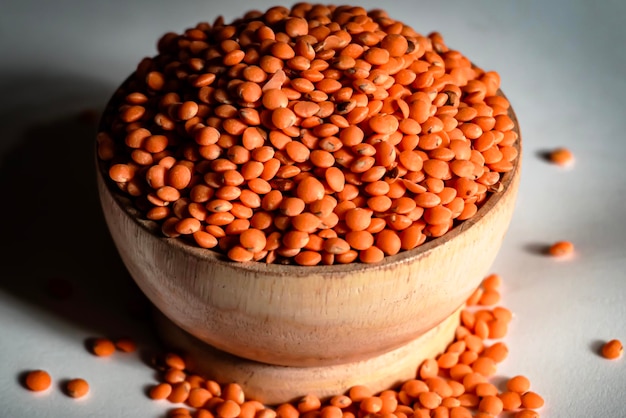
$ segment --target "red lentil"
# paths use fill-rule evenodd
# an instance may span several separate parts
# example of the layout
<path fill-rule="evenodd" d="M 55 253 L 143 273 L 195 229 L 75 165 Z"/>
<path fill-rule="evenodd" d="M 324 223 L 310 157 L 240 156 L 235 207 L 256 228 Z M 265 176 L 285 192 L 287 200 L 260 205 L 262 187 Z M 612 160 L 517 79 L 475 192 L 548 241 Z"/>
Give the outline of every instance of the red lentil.
<path fill-rule="evenodd" d="M 488 194 L 501 191 L 500 175 L 515 168 L 517 138 L 507 99 L 497 94 L 500 82 L 499 74 L 472 67 L 469 60 L 446 46 L 440 33 L 425 37 L 380 11 L 366 11 L 359 7 L 298 5 L 291 9 L 276 7 L 226 25 L 221 20 L 215 25 L 201 24 L 180 34 L 168 33 L 158 42 L 158 56 L 143 60 L 129 82 L 122 86 L 103 117 L 104 130 L 98 134 L 98 154 L 112 181 L 142 204 L 147 218 L 162 225 L 163 233 L 227 255 L 233 261 L 295 262 L 304 265 L 355 261 L 374 263 L 388 256 L 418 247 L 473 216 Z M 320 256 L 281 249 L 260 251 L 261 244 L 275 231 L 285 235 L 296 230 L 311 235 L 330 229 L 353 247 L 349 253 L 329 254 L 321 241 L 313 239 Z M 355 203 L 356 215 L 341 217 L 338 204 L 321 212 L 313 207 L 327 197 Z M 271 192 L 280 192 L 280 200 L 300 199 L 304 208 L 263 203 Z M 347 234 L 367 230 L 373 238 L 356 247 Z M 308 212 L 322 219 L 317 225 L 306 217 L 292 218 Z M 258 232 L 244 236 L 248 218 Z M 491 293 L 484 294 L 483 304 L 495 301 Z M 207 65 L 198 57 L 205 56 L 215 64 Z M 221 227 L 218 234 L 208 228 Z"/>
<path fill-rule="evenodd" d="M 531 391 L 528 391 L 521 396 L 521 403 L 522 407 L 530 409 L 536 409 L 540 408 L 544 405 L 544 401 L 542 397 L 536 393 Z"/>
<path fill-rule="evenodd" d="M 76 378 L 68 381 L 65 387 L 67 394 L 71 397 L 76 398 L 80 398 L 85 396 L 89 391 L 89 384 L 84 379 Z"/>
<path fill-rule="evenodd" d="M 623 346 L 620 340 L 614 339 L 605 343 L 602 348 L 601 351 L 602 356 L 607 359 L 616 359 L 620 357 L 623 353 Z"/>
<path fill-rule="evenodd" d="M 521 406 L 521 397 L 519 393 L 513 392 L 504 392 L 498 395 L 503 404 L 503 410 L 507 411 L 511 411 L 516 410 Z"/>
<path fill-rule="evenodd" d="M 530 381 L 524 376 L 519 375 L 512 378 L 507 381 L 506 387 L 508 391 L 515 392 L 519 394 L 522 394 L 526 392 L 530 389 Z"/>
<path fill-rule="evenodd" d="M 121 351 L 126 353 L 130 353 L 136 351 L 136 344 L 132 339 L 128 338 L 121 338 L 117 340 L 116 339 L 115 344 L 116 348 Z"/>
<path fill-rule="evenodd" d="M 25 384 L 28 389 L 32 391 L 43 391 L 49 388 L 51 384 L 52 380 L 48 372 L 41 370 L 34 370 L 27 373 L 25 380 Z"/>
<path fill-rule="evenodd" d="M 159 383 L 151 388 L 149 392 L 149 397 L 154 400 L 160 400 L 165 399 L 169 397 L 172 391 L 172 386 L 168 383 Z"/>
<path fill-rule="evenodd" d="M 559 241 L 550 246 L 548 250 L 549 255 L 556 257 L 562 257 L 571 255 L 574 251 L 574 246 L 572 242 L 566 241 Z"/>
<path fill-rule="evenodd" d="M 558 148 L 551 151 L 548 156 L 549 160 L 553 163 L 557 165 L 564 166 L 570 165 L 574 163 L 574 156 L 572 152 L 566 148 Z"/>
<path fill-rule="evenodd" d="M 103 338 L 98 338 L 93 341 L 91 345 L 91 349 L 93 353 L 97 356 L 103 357 L 112 355 L 115 351 L 115 346 L 113 342 L 107 339 Z"/>
<path fill-rule="evenodd" d="M 538 412 L 532 410 L 526 409 L 524 409 L 517 412 L 514 417 L 517 418 L 539 418 L 540 416 Z"/>

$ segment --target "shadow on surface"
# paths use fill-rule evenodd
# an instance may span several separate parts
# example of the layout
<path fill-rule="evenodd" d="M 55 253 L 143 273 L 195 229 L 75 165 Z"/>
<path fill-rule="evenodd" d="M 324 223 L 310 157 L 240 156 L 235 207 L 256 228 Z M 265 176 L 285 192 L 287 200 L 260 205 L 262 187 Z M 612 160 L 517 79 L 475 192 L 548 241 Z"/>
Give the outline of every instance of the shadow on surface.
<path fill-rule="evenodd" d="M 590 349 L 592 353 L 598 356 L 602 356 L 602 349 L 606 341 L 600 340 L 593 340 L 589 345 L 589 349 Z"/>
<path fill-rule="evenodd" d="M 14 133 L 16 138 L 8 138 L 9 146 L 4 145 L 0 161 L 0 190 L 3 195 L 0 215 L 5 243 L 0 254 L 2 273 L 0 291 L 27 304 L 70 322 L 96 335 L 118 336 L 136 328 L 128 328 L 129 308 L 146 305 L 145 300 L 123 266 L 108 232 L 101 211 L 96 187 L 94 152 L 96 127 L 94 114 L 87 107 L 80 108 L 80 103 L 104 102 L 114 89 L 86 80 L 52 78 L 48 83 L 58 83 L 48 90 L 53 97 L 46 96 L 32 105 L 38 109 L 30 114 L 21 109 L 7 108 L 6 101 L 0 108 L 0 125 L 5 133 Z M 24 103 L 32 92 L 24 80 L 18 78 L 12 85 L 25 85 L 22 99 L 16 97 L 16 103 Z M 64 116 L 51 118 L 47 115 L 56 115 L 72 101 L 74 108 L 81 109 Z M 67 95 L 61 93 L 63 82 L 72 88 Z"/>
<path fill-rule="evenodd" d="M 538 243 L 529 243 L 524 245 L 524 250 L 533 255 L 545 256 L 549 255 L 550 244 Z"/>
<path fill-rule="evenodd" d="M 542 150 L 537 150 L 535 154 L 537 158 L 545 162 L 550 163 L 551 163 L 551 154 L 552 150 L 544 149 Z"/>

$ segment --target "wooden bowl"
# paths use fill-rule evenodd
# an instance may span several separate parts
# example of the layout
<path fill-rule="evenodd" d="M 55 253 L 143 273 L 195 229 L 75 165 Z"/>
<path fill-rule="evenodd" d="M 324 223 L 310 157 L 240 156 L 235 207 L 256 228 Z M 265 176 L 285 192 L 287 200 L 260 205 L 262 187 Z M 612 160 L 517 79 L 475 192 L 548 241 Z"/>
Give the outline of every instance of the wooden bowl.
<path fill-rule="evenodd" d="M 189 339 L 189 345 L 197 346 L 196 338 L 212 347 L 208 351 L 225 353 L 218 362 L 238 364 L 239 377 L 264 367 L 270 379 L 289 381 L 283 375 L 297 376 L 296 370 L 309 375 L 317 374 L 316 384 L 320 395 L 347 385 L 350 376 L 371 377 L 372 386 L 383 381 L 374 369 L 404 356 L 406 362 L 397 364 L 415 366 L 425 357 L 442 350 L 452 337 L 454 329 L 440 335 L 428 350 L 414 350 L 427 339 L 433 339 L 446 319 L 450 320 L 480 283 L 494 261 L 512 216 L 519 182 L 521 154 L 520 138 L 517 143 L 520 153 L 514 169 L 502 177 L 503 190 L 490 196 L 474 217 L 460 224 L 446 234 L 415 249 L 389 257 L 379 264 L 371 265 L 359 264 L 306 267 L 291 265 L 270 265 L 255 262 L 235 263 L 214 252 L 192 246 L 180 240 L 163 237 L 155 223 L 145 220 L 128 199 L 108 180 L 106 167 L 100 163 L 97 178 L 102 208 L 111 234 L 126 267 L 144 293 L 171 322 L 195 338 L 179 335 L 174 340 Z M 288 400 L 296 393 L 291 390 L 261 395 L 266 402 Z M 512 108 L 509 113 L 519 134 L 516 118 Z M 399 370 L 384 370 L 399 376 Z M 219 365 L 212 365 L 214 375 Z M 231 356 L 241 358 L 239 364 Z"/>

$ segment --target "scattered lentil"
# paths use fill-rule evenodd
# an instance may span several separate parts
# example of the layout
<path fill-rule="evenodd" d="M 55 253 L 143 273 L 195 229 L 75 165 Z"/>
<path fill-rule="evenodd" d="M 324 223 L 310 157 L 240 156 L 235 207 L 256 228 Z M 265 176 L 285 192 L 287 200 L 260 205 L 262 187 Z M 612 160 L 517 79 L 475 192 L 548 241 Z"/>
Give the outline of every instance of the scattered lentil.
<path fill-rule="evenodd" d="M 86 395 L 89 391 L 89 383 L 85 380 L 80 378 L 76 378 L 71 380 L 67 382 L 66 387 L 67 394 L 71 397 L 76 398 L 80 398 Z"/>
<path fill-rule="evenodd" d="M 607 359 L 616 359 L 620 357 L 623 353 L 623 346 L 620 340 L 614 339 L 605 343 L 602 348 L 601 351 L 602 356 Z"/>
<path fill-rule="evenodd" d="M 562 257 L 571 255 L 574 251 L 574 246 L 572 242 L 566 241 L 559 241 L 550 246 L 548 250 L 549 255 L 556 257 Z"/>
<path fill-rule="evenodd" d="M 136 344 L 133 339 L 127 338 L 121 338 L 117 340 L 116 339 L 115 344 L 116 348 L 121 351 L 127 353 L 131 353 L 137 350 Z"/>
<path fill-rule="evenodd" d="M 96 338 L 92 343 L 91 348 L 93 353 L 97 356 L 104 357 L 112 355 L 115 351 L 115 347 L 114 343 L 110 340 L 105 338 Z"/>
<path fill-rule="evenodd" d="M 51 384 L 51 378 L 47 371 L 41 370 L 34 370 L 29 372 L 26 376 L 25 380 L 25 384 L 28 389 L 32 391 L 43 391 L 49 388 Z"/>
<path fill-rule="evenodd" d="M 572 165 L 574 162 L 574 155 L 569 149 L 565 148 L 558 148 L 548 153 L 549 161 L 557 165 L 564 166 Z"/>

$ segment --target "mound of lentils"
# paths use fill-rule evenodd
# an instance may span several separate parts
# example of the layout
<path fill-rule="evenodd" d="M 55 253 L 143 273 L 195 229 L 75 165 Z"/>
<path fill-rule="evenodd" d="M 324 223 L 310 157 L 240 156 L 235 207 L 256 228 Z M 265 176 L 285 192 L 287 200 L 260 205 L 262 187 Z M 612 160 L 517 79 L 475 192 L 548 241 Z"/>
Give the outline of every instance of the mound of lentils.
<path fill-rule="evenodd" d="M 118 89 L 105 112 L 98 137 L 98 155 L 105 173 L 148 219 L 157 222 L 166 237 L 180 237 L 200 247 L 213 250 L 236 262 L 256 261 L 304 265 L 360 262 L 373 264 L 399 252 L 414 249 L 430 239 L 442 236 L 457 224 L 472 217 L 489 195 L 502 190 L 501 175 L 515 168 L 517 138 L 507 99 L 499 94 L 500 78 L 496 72 L 479 69 L 459 52 L 448 48 L 438 32 L 425 37 L 381 10 L 367 11 L 360 7 L 299 3 L 291 8 L 273 7 L 264 12 L 252 11 L 228 25 L 220 16 L 213 24 L 201 23 L 181 34 L 167 33 L 158 42 L 158 56 L 143 59 L 128 80 Z"/>

